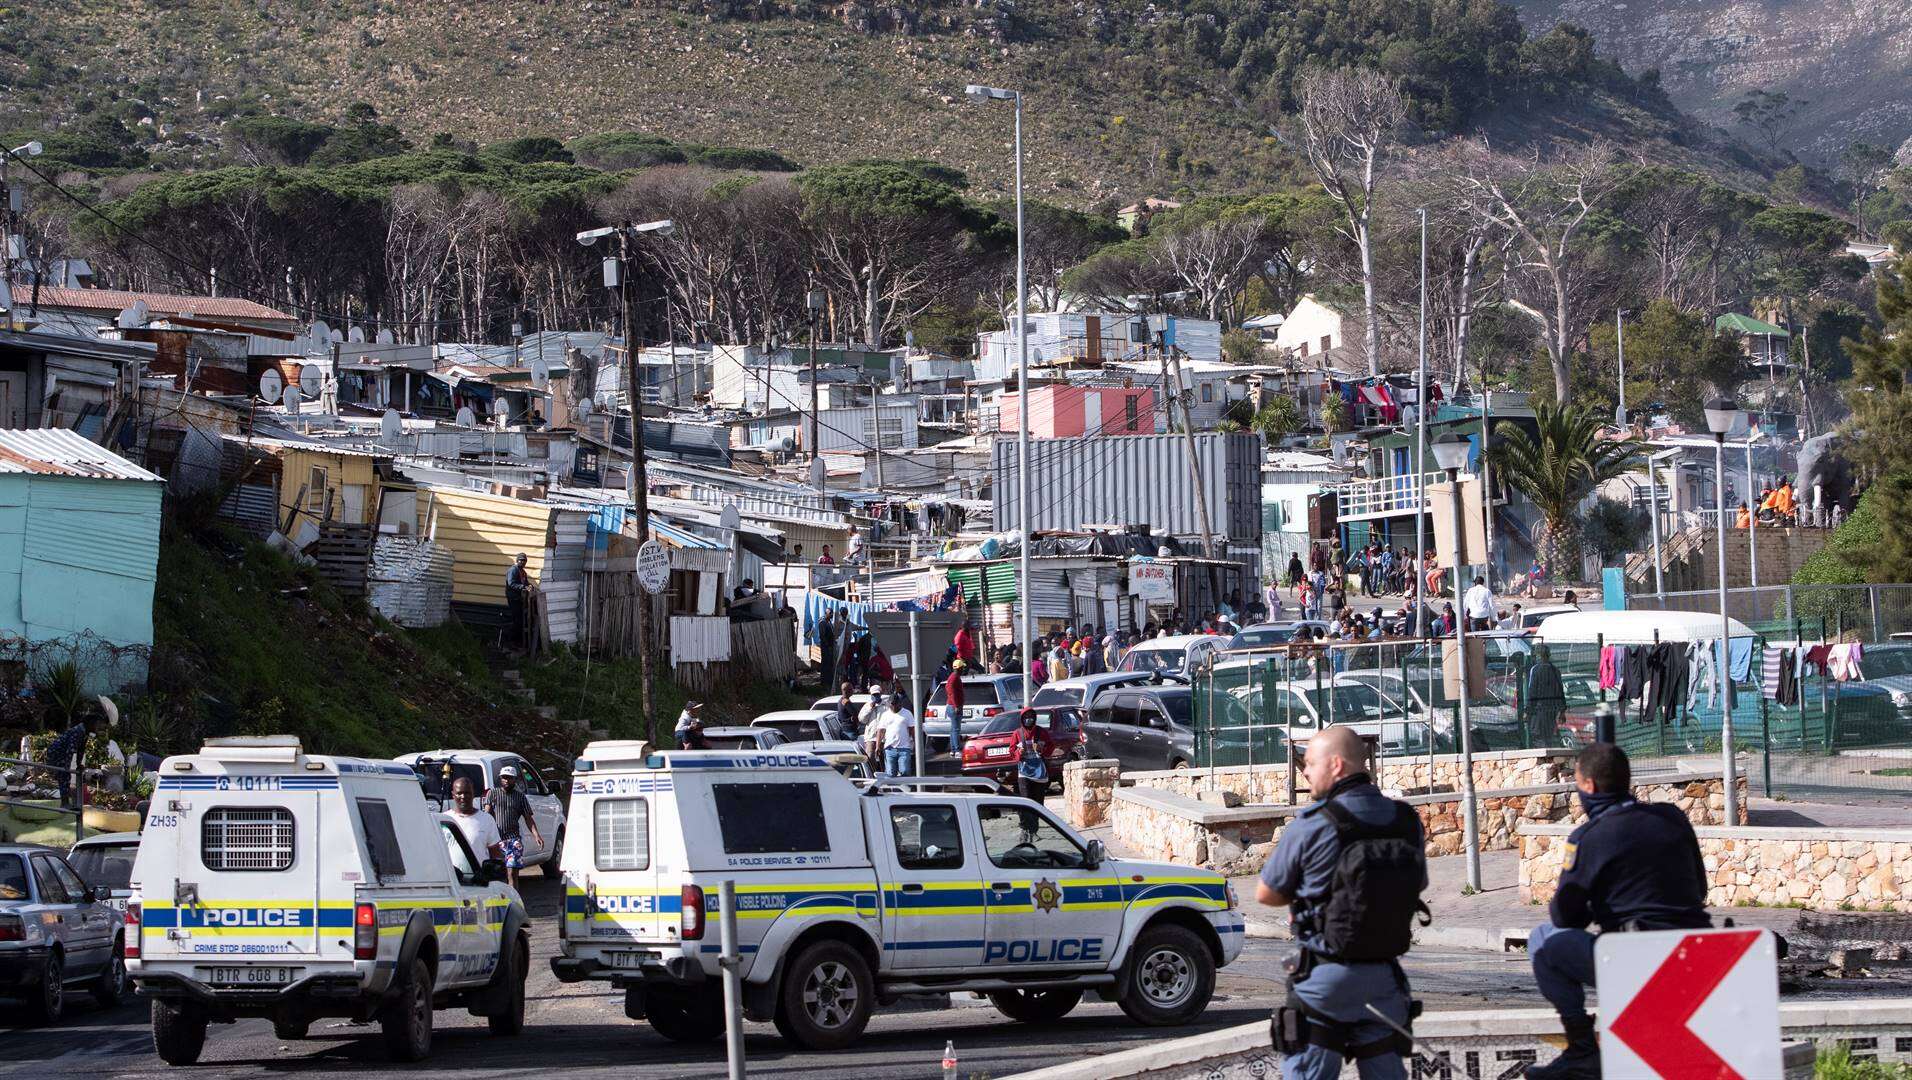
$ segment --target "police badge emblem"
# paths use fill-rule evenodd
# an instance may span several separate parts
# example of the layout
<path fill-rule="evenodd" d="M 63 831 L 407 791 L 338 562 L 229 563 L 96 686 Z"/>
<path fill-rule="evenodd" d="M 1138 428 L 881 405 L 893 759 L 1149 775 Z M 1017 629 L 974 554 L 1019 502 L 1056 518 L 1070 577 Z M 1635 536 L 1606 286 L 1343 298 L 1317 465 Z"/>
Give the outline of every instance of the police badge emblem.
<path fill-rule="evenodd" d="M 1054 911 L 1058 909 L 1062 898 L 1060 889 L 1054 881 L 1044 880 L 1039 880 L 1032 886 L 1032 896 L 1037 909 L 1045 911 Z"/>

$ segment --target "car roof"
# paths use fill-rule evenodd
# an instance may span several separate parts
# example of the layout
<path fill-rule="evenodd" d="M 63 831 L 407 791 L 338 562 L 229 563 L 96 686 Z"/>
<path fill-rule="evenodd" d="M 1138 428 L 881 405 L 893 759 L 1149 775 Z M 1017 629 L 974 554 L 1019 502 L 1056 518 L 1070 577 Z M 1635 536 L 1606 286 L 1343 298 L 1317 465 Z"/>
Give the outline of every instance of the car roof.
<path fill-rule="evenodd" d="M 712 727 L 703 729 L 705 735 L 739 736 L 748 735 L 754 736 L 763 729 L 757 727 L 731 725 L 733 726 Z"/>
<path fill-rule="evenodd" d="M 800 740 L 783 743 L 777 749 L 781 751 L 806 752 L 826 754 L 862 753 L 861 747 L 855 742 L 848 740 Z"/>
<path fill-rule="evenodd" d="M 63 854 L 60 850 L 49 846 L 37 844 L 16 842 L 0 843 L 0 854 L 23 854 L 40 853 Z"/>
<path fill-rule="evenodd" d="M 129 843 L 138 844 L 142 835 L 138 832 L 117 832 L 115 833 L 103 833 L 83 838 L 73 845 L 74 849 L 91 846 L 110 846 Z"/>
<path fill-rule="evenodd" d="M 758 726 L 767 721 L 811 720 L 834 717 L 836 711 L 828 709 L 813 709 L 800 709 L 780 710 L 764 713 L 752 719 L 749 726 Z"/>
<path fill-rule="evenodd" d="M 1184 648 L 1193 643 L 1203 641 L 1219 640 L 1219 635 L 1189 634 L 1145 640 L 1136 644 L 1134 649 L 1161 649 Z"/>
<path fill-rule="evenodd" d="M 1147 682 L 1151 677 L 1149 672 L 1117 671 L 1075 676 L 1043 683 L 1039 689 L 1058 688 L 1085 688 L 1113 682 L 1129 682 L 1140 683 Z"/>

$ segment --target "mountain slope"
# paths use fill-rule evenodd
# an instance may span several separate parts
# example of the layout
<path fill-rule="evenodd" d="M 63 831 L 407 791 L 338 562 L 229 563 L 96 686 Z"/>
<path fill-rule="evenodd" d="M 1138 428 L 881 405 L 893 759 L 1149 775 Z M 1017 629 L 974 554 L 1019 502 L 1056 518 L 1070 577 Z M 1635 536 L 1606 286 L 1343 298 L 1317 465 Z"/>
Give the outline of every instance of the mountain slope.
<path fill-rule="evenodd" d="M 1632 72 L 1658 68 L 1664 90 L 1684 109 L 1711 123 L 1732 124 L 1732 108 L 1751 90 L 1781 91 L 1807 102 L 1780 131 L 1780 142 L 1805 157 L 1829 161 L 1858 139 L 1893 148 L 1912 140 L 1912 5 L 1902 0 L 1513 0 L 1530 32 L 1541 32 L 1564 19 L 1585 27 Z"/>
<path fill-rule="evenodd" d="M 1221 0 L 1204 12 L 1133 2 L 1084 8 L 1058 0 L 1015 4 L 928 2 L 883 6 L 710 2 L 657 7 L 616 0 L 569 4 L 395 3 L 367 0 L 135 0 L 130 3 L 16 7 L 8 11 L 21 32 L 0 41 L 0 129 L 70 125 L 83 118 L 114 117 L 146 139 L 155 166 L 210 164 L 227 154 L 223 125 L 232 116 L 263 112 L 335 122 L 353 101 L 366 101 L 420 145 L 441 131 L 482 142 L 536 133 L 566 138 L 605 130 L 640 130 L 679 139 L 777 149 L 806 166 L 867 156 L 922 157 L 965 170 L 991 190 L 1007 186 L 1009 110 L 968 105 L 961 87 L 976 80 L 1026 89 L 1027 180 L 1039 194 L 1080 206 L 1146 195 L 1264 185 L 1296 164 L 1266 127 L 1301 63 L 1387 61 L 1445 96 L 1423 111 L 1445 123 L 1543 136 L 1592 128 L 1647 155 L 1747 175 L 1759 163 L 1658 100 L 1601 72 L 1547 76 L 1547 94 L 1504 93 L 1527 64 L 1587 63 L 1592 51 L 1562 60 L 1520 41 L 1510 13 L 1489 0 L 1425 0 L 1373 9 L 1339 0 Z M 1482 50 L 1459 38 L 1443 39 L 1440 12 L 1453 6 L 1498 37 Z M 1504 69 L 1492 84 L 1473 75 L 1489 54 Z"/>

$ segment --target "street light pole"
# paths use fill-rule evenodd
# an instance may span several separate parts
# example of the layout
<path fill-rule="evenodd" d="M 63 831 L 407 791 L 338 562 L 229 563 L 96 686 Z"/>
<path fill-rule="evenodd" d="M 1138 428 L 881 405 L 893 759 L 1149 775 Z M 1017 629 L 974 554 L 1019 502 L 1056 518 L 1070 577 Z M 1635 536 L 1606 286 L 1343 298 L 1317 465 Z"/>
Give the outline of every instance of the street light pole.
<path fill-rule="evenodd" d="M 1466 634 L 1467 613 L 1463 603 L 1454 624 L 1459 690 L 1457 723 L 1460 730 L 1460 766 L 1462 786 L 1462 823 L 1467 886 L 1477 893 L 1482 887 L 1476 790 L 1474 781 L 1470 707 L 1471 688 L 1469 655 Z M 1434 448 L 1437 465 L 1444 470 L 1452 493 L 1452 536 L 1456 591 L 1460 592 L 1465 536 L 1465 509 L 1458 475 L 1470 449 L 1467 440 L 1451 432 L 1436 441 Z"/>
<path fill-rule="evenodd" d="M 1616 412 L 1616 424 L 1623 429 L 1627 426 L 1625 379 L 1624 343 L 1624 318 L 1629 312 L 1625 309 L 1616 309 L 1616 330 L 1618 369 L 1618 402 Z"/>
<path fill-rule="evenodd" d="M 1426 338 L 1427 310 L 1427 210 L 1421 207 L 1418 211 L 1420 230 L 1420 279 L 1416 419 L 1417 424 L 1416 451 L 1409 478 L 1409 490 L 1414 498 L 1416 557 L 1412 594 L 1415 599 L 1413 633 L 1417 638 L 1426 635 L 1425 617 L 1428 601 L 1425 591 L 1428 578 L 1426 562 L 1426 516 L 1428 508 L 1423 484 L 1427 446 L 1426 416 L 1428 403 Z"/>
<path fill-rule="evenodd" d="M 1738 800 L 1736 788 L 1736 765 L 1732 727 L 1732 688 L 1730 668 L 1730 622 L 1728 603 L 1725 513 L 1725 479 L 1724 447 L 1726 436 L 1738 419 L 1739 411 L 1731 400 L 1721 397 L 1708 402 L 1704 410 L 1708 426 L 1716 440 L 1716 485 L 1718 493 L 1717 540 L 1718 599 L 1721 630 L 1716 678 L 1723 684 L 1721 730 L 1722 762 L 1726 821 L 1730 825 L 1738 825 Z"/>
<path fill-rule="evenodd" d="M 1027 703 L 1033 696 L 1029 665 L 1034 662 L 1030 554 L 1033 538 L 1030 503 L 1030 420 L 1027 335 L 1027 288 L 1023 202 L 1022 97 L 1019 91 L 970 84 L 965 92 L 972 101 L 1009 100 L 1014 108 L 1014 193 L 1016 228 L 1016 336 L 1018 360 L 1019 431 L 1017 460 L 1018 482 L 1017 513 L 1022 532 L 1018 563 L 1019 646 L 1022 657 L 1022 701 Z"/>

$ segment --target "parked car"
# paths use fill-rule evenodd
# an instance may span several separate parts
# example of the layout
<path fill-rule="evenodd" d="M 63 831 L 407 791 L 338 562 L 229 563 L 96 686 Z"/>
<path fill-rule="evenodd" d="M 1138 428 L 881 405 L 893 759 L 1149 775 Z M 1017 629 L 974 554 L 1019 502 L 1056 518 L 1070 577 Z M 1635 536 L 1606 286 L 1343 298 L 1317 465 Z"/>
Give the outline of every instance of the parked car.
<path fill-rule="evenodd" d="M 792 753 L 810 753 L 822 758 L 840 774 L 853 780 L 867 780 L 873 777 L 868 758 L 856 741 L 836 740 L 788 741 L 778 747 L 780 751 Z"/>
<path fill-rule="evenodd" d="M 964 694 L 963 716 L 961 729 L 964 739 L 981 733 L 990 719 L 1005 712 L 1014 713 L 1022 708 L 1022 677 L 1019 673 L 965 676 L 961 681 Z M 939 683 L 931 693 L 924 708 L 923 729 L 926 736 L 936 742 L 947 742 L 950 730 L 945 686 Z"/>
<path fill-rule="evenodd" d="M 526 829 L 521 837 L 524 847 L 523 866 L 541 866 L 547 877 L 561 877 L 561 857 L 566 820 L 561 796 L 565 789 L 548 780 L 519 753 L 470 749 L 443 749 L 401 755 L 394 760 L 411 767 L 421 780 L 428 802 L 435 810 L 448 811 L 452 805 L 452 782 L 461 777 L 471 780 L 478 804 L 482 807 L 486 794 L 496 785 L 499 772 L 508 765 L 518 769 L 519 787 L 527 796 L 539 836 L 544 840 L 541 846 Z"/>
<path fill-rule="evenodd" d="M 1284 644 L 1293 641 L 1302 627 L 1306 627 L 1318 635 L 1326 634 L 1330 623 L 1320 620 L 1285 620 L 1255 624 L 1243 628 L 1229 639 L 1225 647 L 1226 651 L 1267 648 Z"/>
<path fill-rule="evenodd" d="M 98 834 L 78 841 L 67 854 L 67 862 L 88 885 L 107 892 L 106 903 L 122 913 L 131 894 L 130 879 L 141 836 L 136 832 Z"/>
<path fill-rule="evenodd" d="M 819 708 L 804 710 L 787 710 L 772 712 L 756 717 L 749 726 L 772 728 L 782 734 L 788 742 L 797 742 L 823 740 L 854 741 L 858 732 L 846 728 L 839 719 L 835 709 Z"/>
<path fill-rule="evenodd" d="M 1178 677 L 1148 672 L 1128 671 L 1118 671 L 1071 677 L 1046 683 L 1037 689 L 1028 706 L 1041 714 L 1062 708 L 1082 709 L 1091 705 L 1102 694 L 1118 686 L 1134 686 L 1165 683 L 1169 681 L 1186 682 Z"/>
<path fill-rule="evenodd" d="M 710 727 L 704 730 L 704 738 L 710 750 L 768 750 L 783 746 L 787 741 L 781 732 L 774 728 L 747 726 Z"/>
<path fill-rule="evenodd" d="M 1084 722 L 1084 755 L 1089 758 L 1113 758 L 1126 770 L 1155 770 L 1189 768 L 1195 759 L 1192 719 L 1193 704 L 1192 691 L 1188 686 L 1165 685 L 1159 686 L 1120 687 L 1099 696 L 1087 712 Z"/>
<path fill-rule="evenodd" d="M 1182 635 L 1142 641 L 1130 648 L 1117 665 L 1117 671 L 1138 672 L 1152 672 L 1158 670 L 1188 678 L 1209 658 L 1222 652 L 1229 639 L 1216 635 Z"/>
<path fill-rule="evenodd" d="M 1022 713 L 1018 711 L 993 717 L 981 733 L 965 741 L 962 751 L 962 770 L 966 774 L 987 776 L 1008 788 L 1014 784 L 1019 763 L 1013 749 Z M 1048 767 L 1051 788 L 1059 788 L 1062 781 L 1062 767 L 1067 761 L 1084 757 L 1083 710 L 1078 706 L 1053 707 L 1038 714 L 1036 731 L 1041 754 Z"/>
<path fill-rule="evenodd" d="M 89 886 L 56 850 L 30 844 L 0 844 L 0 994 L 24 998 L 28 1018 L 39 1023 L 54 1023 L 63 1015 L 68 989 L 85 985 L 103 1008 L 117 1005 L 129 991 L 123 955 L 123 915 L 107 903 L 108 889 Z"/>

